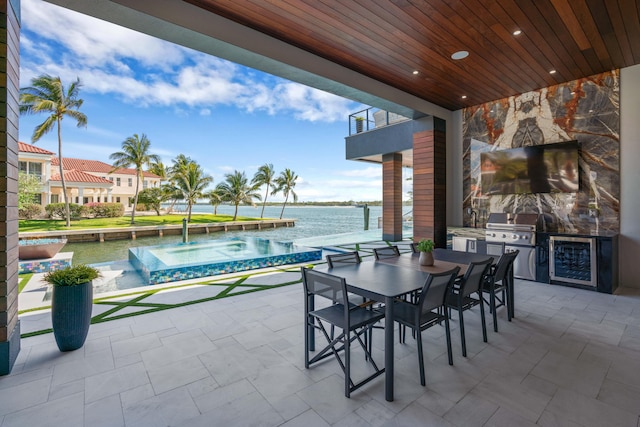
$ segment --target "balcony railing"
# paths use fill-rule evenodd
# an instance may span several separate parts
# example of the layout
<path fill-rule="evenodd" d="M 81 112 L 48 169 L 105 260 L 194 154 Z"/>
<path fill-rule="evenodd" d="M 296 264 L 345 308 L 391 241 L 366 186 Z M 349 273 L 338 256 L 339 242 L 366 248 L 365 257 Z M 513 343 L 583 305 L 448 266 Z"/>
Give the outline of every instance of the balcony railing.
<path fill-rule="evenodd" d="M 19 172 L 36 178 L 40 183 L 44 183 L 44 176 L 41 174 L 34 173 L 22 171 Z"/>
<path fill-rule="evenodd" d="M 400 115 L 396 113 L 390 112 L 373 107 L 366 109 L 349 115 L 349 135 L 351 135 L 376 129 L 382 127 L 399 122 L 410 120 L 409 118 Z"/>

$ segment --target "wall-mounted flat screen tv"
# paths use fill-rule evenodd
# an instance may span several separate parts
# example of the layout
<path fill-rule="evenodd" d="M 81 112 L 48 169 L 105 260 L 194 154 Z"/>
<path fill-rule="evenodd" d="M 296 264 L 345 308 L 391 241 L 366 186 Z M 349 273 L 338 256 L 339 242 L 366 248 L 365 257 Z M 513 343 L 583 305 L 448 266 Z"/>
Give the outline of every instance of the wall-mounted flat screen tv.
<path fill-rule="evenodd" d="M 542 193 L 574 193 L 579 191 L 579 168 L 578 164 L 579 152 L 579 145 L 577 141 L 565 142 L 481 153 L 481 186 L 482 194 L 486 196 L 491 195 Z"/>

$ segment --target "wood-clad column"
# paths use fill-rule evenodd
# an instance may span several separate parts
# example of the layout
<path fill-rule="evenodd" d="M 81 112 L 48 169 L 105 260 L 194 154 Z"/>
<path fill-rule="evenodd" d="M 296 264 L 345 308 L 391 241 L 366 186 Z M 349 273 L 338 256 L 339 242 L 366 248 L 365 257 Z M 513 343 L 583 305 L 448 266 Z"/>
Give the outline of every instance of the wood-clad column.
<path fill-rule="evenodd" d="M 447 244 L 446 215 L 446 133 L 442 130 L 431 130 L 415 133 L 413 137 L 413 223 L 414 242 L 423 239 L 433 239 L 437 247 L 445 248 Z"/>
<path fill-rule="evenodd" d="M 19 75 L 19 35 L 20 31 L 19 16 L 19 0 L 10 1 L 0 0 L 0 376 L 10 373 L 20 349 L 20 327 L 18 317 L 18 221 L 17 196 L 18 159 Z"/>
<path fill-rule="evenodd" d="M 402 153 L 391 153 L 383 155 L 383 240 L 392 241 L 397 241 L 402 240 Z"/>

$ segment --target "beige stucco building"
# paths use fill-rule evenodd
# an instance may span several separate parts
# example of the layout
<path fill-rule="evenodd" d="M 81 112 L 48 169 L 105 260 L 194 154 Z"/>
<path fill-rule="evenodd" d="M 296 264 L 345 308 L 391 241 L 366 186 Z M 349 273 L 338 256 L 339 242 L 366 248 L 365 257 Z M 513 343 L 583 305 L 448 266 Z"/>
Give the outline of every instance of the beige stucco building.
<path fill-rule="evenodd" d="M 70 203 L 83 204 L 97 202 L 109 202 L 122 203 L 126 209 L 132 207 L 136 186 L 136 169 L 119 169 L 114 171 L 112 166 L 102 161 L 72 158 L 63 159 L 63 170 Z M 54 153 L 30 144 L 19 142 L 18 164 L 21 172 L 37 176 L 42 184 L 42 192 L 36 196 L 36 202 L 44 206 L 53 203 L 63 202 L 61 180 L 59 170 L 59 159 Z M 140 190 L 160 186 L 161 178 L 149 172 L 143 172 L 143 178 L 140 183 Z"/>

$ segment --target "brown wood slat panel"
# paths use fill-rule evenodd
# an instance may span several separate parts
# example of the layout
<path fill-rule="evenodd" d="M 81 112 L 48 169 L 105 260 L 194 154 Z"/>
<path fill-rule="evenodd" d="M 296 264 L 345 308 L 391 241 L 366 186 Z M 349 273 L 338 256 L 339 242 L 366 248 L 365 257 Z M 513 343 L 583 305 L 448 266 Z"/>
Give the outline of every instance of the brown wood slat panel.
<path fill-rule="evenodd" d="M 469 46 L 472 52 L 487 61 L 484 72 L 489 72 L 493 74 L 494 79 L 507 78 L 506 82 L 510 82 L 510 89 L 519 92 L 528 90 L 530 86 L 529 80 L 537 75 L 529 65 L 520 66 L 521 73 L 513 73 L 514 56 L 510 45 L 501 38 L 496 36 L 494 31 L 489 29 L 500 22 L 487 8 L 478 2 L 468 1 L 450 6 L 444 1 L 436 1 L 432 9 L 436 11 L 440 9 L 443 13 L 434 13 L 443 27 L 446 31 L 459 37 L 464 46 Z"/>
<path fill-rule="evenodd" d="M 573 62 L 579 67 L 580 72 L 588 75 L 593 74 L 593 66 L 586 58 L 583 54 L 555 9 L 549 0 L 527 0 L 523 1 L 518 1 L 518 5 L 525 14 L 536 16 L 532 21 L 534 32 L 538 26 L 544 29 L 540 31 L 542 37 L 549 44 L 551 48 L 557 51 L 559 60 L 566 63 Z M 566 76 L 558 74 L 554 80 L 561 81 L 566 80 Z"/>
<path fill-rule="evenodd" d="M 574 12 L 576 17 L 583 28 L 583 31 L 586 35 L 591 46 L 595 52 L 600 62 L 601 66 L 610 69 L 613 67 L 611 57 L 606 47 L 602 37 L 598 30 L 596 23 L 586 3 L 587 2 L 576 2 L 571 2 L 571 8 Z M 600 14 L 601 21 L 608 23 L 609 21 L 604 7 Z"/>
<path fill-rule="evenodd" d="M 606 10 L 615 34 L 615 39 L 611 41 L 606 41 L 609 47 L 609 43 L 618 43 L 623 57 L 622 64 L 633 64 L 633 54 L 627 33 L 625 30 L 624 21 L 622 16 L 620 7 L 618 2 L 606 2 Z M 598 12 L 593 12 L 595 8 L 600 6 L 601 2 L 597 0 L 589 0 L 590 7 L 594 15 L 598 15 Z"/>
<path fill-rule="evenodd" d="M 520 84 L 508 77 L 503 80 L 496 78 L 496 73 L 487 73 L 487 68 L 491 68 L 492 64 L 483 58 L 483 53 L 485 49 L 465 33 L 460 32 L 456 34 L 451 32 L 451 20 L 438 13 L 425 2 L 419 2 L 420 8 L 407 4 L 403 8 L 389 9 L 397 22 L 402 22 L 402 17 L 409 17 L 405 31 L 409 31 L 418 38 L 426 27 L 431 35 L 429 42 L 433 44 L 435 56 L 444 66 L 436 78 L 446 82 L 452 71 L 460 70 L 464 73 L 466 78 L 482 82 L 486 85 L 492 85 L 490 89 L 513 90 L 513 86 Z M 471 56 L 466 61 L 454 61 L 450 59 L 450 55 L 459 50 L 473 50 L 474 45 L 478 54 Z M 467 84 L 460 86 L 457 93 L 470 93 L 474 88 Z M 434 60 L 434 56 L 429 55 L 430 60 Z"/>
<path fill-rule="evenodd" d="M 556 51 L 550 47 L 541 34 L 531 28 L 526 28 L 522 26 L 523 22 L 526 24 L 521 11 L 513 9 L 511 10 L 515 16 L 507 12 L 500 3 L 493 0 L 480 0 L 501 25 L 504 31 L 509 31 L 509 34 L 502 34 L 502 38 L 510 45 L 516 56 L 520 61 L 526 63 L 530 67 L 537 66 L 537 79 L 533 79 L 538 83 L 539 87 L 547 83 L 540 76 L 546 76 L 549 70 L 555 68 L 563 75 L 571 75 L 573 72 L 569 65 L 561 61 Z M 511 33 L 517 29 L 523 31 L 523 34 L 514 37 Z M 573 70 L 577 69 L 576 65 Z"/>
<path fill-rule="evenodd" d="M 640 22 L 640 3 L 630 0 L 622 0 L 619 2 L 625 27 L 634 56 L 634 63 L 640 63 L 640 25 L 637 23 Z M 629 66 L 633 64 L 625 64 Z"/>
<path fill-rule="evenodd" d="M 247 26 L 404 91 L 449 109 L 455 109 L 497 99 L 640 62 L 640 3 L 633 0 L 323 0 L 185 0 L 192 4 Z M 450 53 L 462 49 L 470 51 L 470 57 L 462 61 L 451 61 Z M 517 27 L 524 32 L 516 38 L 511 33 Z M 415 69 L 421 73 L 417 76 L 410 74 Z M 469 96 L 466 100 L 460 99 L 462 94 Z M 550 69 L 558 72 L 550 76 Z"/>

